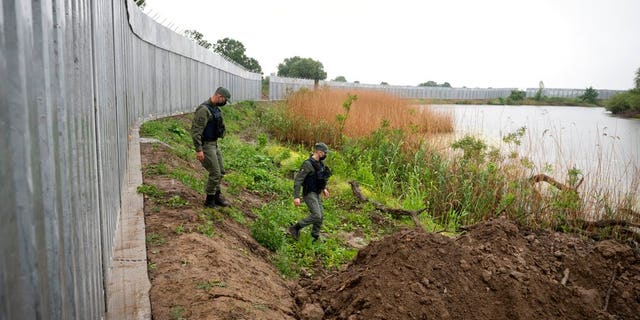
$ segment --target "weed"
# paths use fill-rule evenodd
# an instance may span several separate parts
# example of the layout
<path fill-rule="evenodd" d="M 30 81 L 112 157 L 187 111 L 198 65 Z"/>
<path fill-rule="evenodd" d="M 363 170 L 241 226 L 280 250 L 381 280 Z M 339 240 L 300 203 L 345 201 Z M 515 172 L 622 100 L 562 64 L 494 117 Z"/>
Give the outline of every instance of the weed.
<path fill-rule="evenodd" d="M 246 219 L 242 211 L 236 208 L 226 208 L 229 210 L 225 210 L 225 212 L 226 214 L 237 222 L 242 224 L 246 224 Z"/>
<path fill-rule="evenodd" d="M 163 191 L 157 188 L 156 186 L 142 183 L 144 184 L 137 187 L 137 192 L 151 198 L 159 198 L 163 196 Z"/>
<path fill-rule="evenodd" d="M 267 216 L 262 215 L 253 223 L 250 226 L 251 233 L 255 240 L 267 248 L 273 251 L 278 250 L 284 243 L 286 239 L 285 234 L 283 231 L 283 226 L 276 221 Z"/>
<path fill-rule="evenodd" d="M 226 283 L 218 280 L 209 280 L 211 281 L 199 282 L 195 285 L 197 289 L 201 289 L 207 291 L 208 291 L 214 287 L 217 287 L 224 288 L 228 286 Z"/>
<path fill-rule="evenodd" d="M 171 172 L 171 176 L 178 180 L 185 185 L 191 189 L 200 193 L 203 193 L 205 188 L 205 181 L 197 177 L 194 172 L 184 169 L 176 169 Z"/>
<path fill-rule="evenodd" d="M 146 175 L 165 175 L 169 173 L 169 171 L 165 163 L 159 163 L 157 164 L 153 164 L 145 166 L 144 171 Z"/>
<path fill-rule="evenodd" d="M 189 205 L 189 202 L 178 195 L 175 195 L 171 197 L 165 202 L 168 207 L 173 208 L 180 208 Z"/>
<path fill-rule="evenodd" d="M 151 233 L 146 235 L 146 241 L 147 245 L 154 246 L 159 246 L 164 244 L 165 242 L 165 240 L 163 236 L 159 234 L 155 233 Z"/>
<path fill-rule="evenodd" d="M 184 307 L 180 306 L 175 306 L 170 309 L 170 319 L 173 320 L 187 320 L 184 317 L 185 310 Z"/>
<path fill-rule="evenodd" d="M 182 223 L 177 226 L 176 225 L 175 232 L 175 233 L 179 235 L 183 233 L 184 233 L 185 229 L 184 230 L 184 226 Z"/>
<path fill-rule="evenodd" d="M 210 238 L 215 234 L 214 229 L 213 221 L 209 220 L 207 220 L 203 222 L 203 224 L 197 226 L 196 229 L 202 234 Z"/>

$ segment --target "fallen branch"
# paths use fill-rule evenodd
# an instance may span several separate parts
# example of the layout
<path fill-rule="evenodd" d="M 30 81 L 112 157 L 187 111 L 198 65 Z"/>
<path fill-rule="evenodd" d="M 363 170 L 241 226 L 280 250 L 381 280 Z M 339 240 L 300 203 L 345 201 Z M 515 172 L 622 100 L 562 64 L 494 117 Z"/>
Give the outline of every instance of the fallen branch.
<path fill-rule="evenodd" d="M 407 210 L 396 208 L 389 208 L 374 200 L 369 199 L 364 196 L 360 190 L 359 185 L 357 181 L 350 181 L 349 183 L 355 196 L 360 202 L 364 203 L 368 202 L 373 204 L 376 209 L 382 212 L 388 213 L 395 216 L 410 216 L 417 227 L 421 227 L 421 223 L 419 221 L 417 216 L 424 211 L 426 211 L 427 207 L 417 211 L 413 210 Z"/>
<path fill-rule="evenodd" d="M 565 191 L 577 191 L 577 189 L 582 183 L 584 181 L 584 177 L 579 181 L 575 187 L 566 185 L 545 174 L 538 174 L 531 177 L 530 180 L 532 183 L 545 182 L 546 182 L 560 190 Z"/>

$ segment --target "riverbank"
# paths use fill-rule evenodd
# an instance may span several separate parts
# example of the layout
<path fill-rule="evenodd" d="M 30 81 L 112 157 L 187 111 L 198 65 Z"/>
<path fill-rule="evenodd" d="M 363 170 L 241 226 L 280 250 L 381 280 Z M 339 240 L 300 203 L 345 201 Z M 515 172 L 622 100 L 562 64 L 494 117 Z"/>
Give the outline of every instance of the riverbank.
<path fill-rule="evenodd" d="M 477 99 L 461 100 L 439 99 L 420 99 L 414 100 L 416 104 L 441 104 L 445 105 L 449 104 L 460 105 L 511 105 L 516 106 L 520 105 L 541 106 L 571 106 L 594 107 L 600 107 L 604 106 L 604 100 L 599 100 L 596 104 L 585 102 L 575 100 L 577 99 L 565 98 L 547 98 L 540 100 L 531 99 L 517 100 L 512 100 L 505 98 L 500 98 L 496 99 Z"/>
<path fill-rule="evenodd" d="M 332 197 L 325 199 L 325 221 L 322 231 L 323 242 L 313 243 L 308 231 L 304 229 L 298 242 L 285 235 L 288 224 L 305 215 L 306 208 L 296 209 L 291 203 L 292 184 L 286 160 L 295 152 L 280 145 L 267 144 L 265 137 L 238 122 L 252 123 L 256 108 L 243 107 L 223 110 L 233 131 L 220 142 L 227 169 L 222 188 L 232 207 L 209 209 L 202 206 L 205 171 L 193 156 L 188 137 L 189 116 L 179 116 L 146 123 L 142 131 L 145 135 L 161 138 L 162 143 L 148 143 L 141 146 L 143 185 L 137 190 L 144 194 L 144 209 L 151 306 L 154 319 L 373 319 L 407 319 L 420 316 L 455 319 L 507 319 L 532 317 L 578 319 L 632 318 L 640 312 L 640 304 L 632 298 L 640 289 L 639 253 L 628 245 L 614 240 L 596 241 L 585 237 L 522 226 L 504 217 L 459 229 L 459 236 L 444 231 L 421 214 L 418 220 L 424 228 L 415 228 L 411 217 L 395 217 L 369 204 L 358 202 L 349 189 L 342 189 L 340 177 L 331 180 Z M 332 152 L 330 159 L 341 158 L 340 152 Z M 338 174 L 342 169 L 331 163 Z"/>
<path fill-rule="evenodd" d="M 245 191 L 269 200 L 251 213 L 255 219 L 248 224 L 253 238 L 275 253 L 273 262 L 285 277 L 296 277 L 302 274 L 311 275 L 323 268 L 337 268 L 350 261 L 357 252 L 350 248 L 385 236 L 402 227 L 419 225 L 426 230 L 456 233 L 460 227 L 489 219 L 499 214 L 518 221 L 530 227 L 581 232 L 585 235 L 601 238 L 618 238 L 633 237 L 623 225 L 606 225 L 590 227 L 583 222 L 600 216 L 597 211 L 605 207 L 608 218 L 636 223 L 632 204 L 614 202 L 604 194 L 594 198 L 584 193 L 586 183 L 578 189 L 583 174 L 578 170 L 550 173 L 549 169 L 533 170 L 528 159 L 519 157 L 517 152 L 502 153 L 478 138 L 469 136 L 434 147 L 410 135 L 426 136 L 413 125 L 404 132 L 381 120 L 366 122 L 381 127 L 359 139 L 341 137 L 330 124 L 338 118 L 344 121 L 346 133 L 351 119 L 361 126 L 360 113 L 376 115 L 358 104 L 366 99 L 359 94 L 355 104 L 349 106 L 351 112 L 343 118 L 330 115 L 325 120 L 316 114 L 313 121 L 301 119 L 300 124 L 317 123 L 318 127 L 300 126 L 306 130 L 288 130 L 294 123 L 285 119 L 287 106 L 282 103 L 261 103 L 245 102 L 222 108 L 229 133 L 220 143 L 225 159 L 227 191 L 231 199 Z M 331 197 L 324 201 L 325 208 L 334 214 L 325 216 L 327 239 L 320 248 L 312 244 L 309 234 L 303 234 L 299 243 L 292 245 L 283 232 L 288 226 L 306 215 L 306 210 L 292 207 L 291 176 L 308 156 L 308 145 L 296 144 L 301 139 L 293 134 L 314 134 L 314 132 L 336 140 L 326 140 L 332 151 L 325 163 L 332 168 Z M 193 162 L 193 146 L 188 132 L 191 114 L 147 123 L 142 127 L 142 133 L 169 144 L 181 158 Z M 165 162 L 151 167 L 149 171 L 180 181 L 198 193 L 204 192 L 204 178 L 186 170 L 168 170 Z M 524 131 L 510 131 L 504 151 L 511 150 L 522 143 Z M 532 181 L 531 176 L 546 172 L 563 186 L 559 191 L 546 181 Z M 375 202 L 362 204 L 354 194 L 351 181 L 358 181 L 363 196 Z M 597 203 L 585 207 L 584 199 L 596 199 Z M 242 221 L 242 214 L 237 211 L 228 214 Z M 184 203 L 179 198 L 172 200 L 174 207 Z M 207 232 L 212 228 L 206 224 L 199 228 Z M 546 111 L 536 108 L 528 108 L 537 113 Z M 296 115 L 313 114 L 297 110 Z M 373 209 L 381 212 L 371 217 Z M 314 101 L 326 100 L 313 96 Z M 152 189 L 141 191 L 155 194 Z M 442 155 L 445 147 L 448 155 Z M 197 162 L 190 167 L 198 168 Z"/>

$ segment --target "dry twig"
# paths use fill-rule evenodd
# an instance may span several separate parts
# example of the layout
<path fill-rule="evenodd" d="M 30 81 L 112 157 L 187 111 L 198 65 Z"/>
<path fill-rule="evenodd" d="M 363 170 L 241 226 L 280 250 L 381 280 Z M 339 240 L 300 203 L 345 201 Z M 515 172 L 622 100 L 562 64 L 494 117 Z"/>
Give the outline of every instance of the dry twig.
<path fill-rule="evenodd" d="M 397 216 L 410 216 L 417 227 L 421 227 L 421 223 L 419 221 L 417 216 L 428 208 L 424 208 L 416 211 L 412 210 L 407 210 L 396 208 L 389 208 L 374 200 L 369 199 L 364 196 L 360 190 L 359 185 L 357 181 L 350 181 L 349 183 L 356 198 L 361 202 L 367 202 L 372 203 L 377 210 Z"/>

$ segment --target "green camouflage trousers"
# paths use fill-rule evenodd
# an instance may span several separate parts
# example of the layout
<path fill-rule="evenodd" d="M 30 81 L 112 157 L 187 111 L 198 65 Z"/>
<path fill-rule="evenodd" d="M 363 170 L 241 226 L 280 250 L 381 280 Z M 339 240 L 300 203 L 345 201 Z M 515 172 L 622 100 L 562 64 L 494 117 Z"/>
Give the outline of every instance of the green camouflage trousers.
<path fill-rule="evenodd" d="M 307 217 L 298 222 L 300 229 L 308 225 L 312 224 L 311 235 L 315 238 L 319 237 L 322 224 L 323 220 L 323 212 L 322 201 L 318 193 L 311 192 L 303 197 L 304 201 L 309 209 L 310 213 Z"/>
<path fill-rule="evenodd" d="M 223 162 L 221 153 L 217 145 L 217 141 L 208 141 L 203 144 L 202 148 L 204 155 L 204 160 L 202 164 L 209 173 L 208 179 L 206 187 L 206 194 L 211 195 L 215 194 L 216 192 L 220 191 L 220 184 L 224 170 Z"/>

